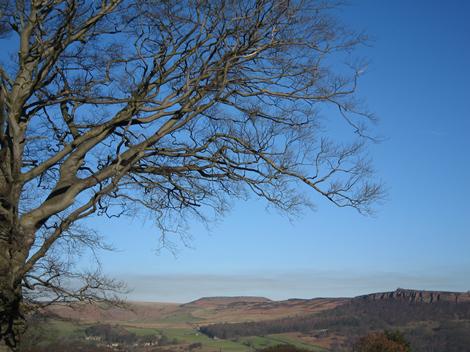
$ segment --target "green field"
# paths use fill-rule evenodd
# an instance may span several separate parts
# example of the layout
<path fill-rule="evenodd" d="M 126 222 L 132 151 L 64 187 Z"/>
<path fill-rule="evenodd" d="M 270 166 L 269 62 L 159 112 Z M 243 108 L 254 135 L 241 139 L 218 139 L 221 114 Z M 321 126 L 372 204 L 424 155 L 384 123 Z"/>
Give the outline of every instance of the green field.
<path fill-rule="evenodd" d="M 328 350 L 319 347 L 301 342 L 285 334 L 272 334 L 274 335 L 260 336 L 246 337 L 237 339 L 238 342 L 251 347 L 252 349 L 257 350 L 281 344 L 287 344 L 295 346 L 304 349 L 317 352 L 323 352 Z"/>
<path fill-rule="evenodd" d="M 194 343 L 202 343 L 203 349 L 206 348 L 218 350 L 217 349 L 224 351 L 233 352 L 239 352 L 250 351 L 250 348 L 240 343 L 228 340 L 212 339 L 194 329 L 174 328 L 169 328 L 167 329 L 162 329 L 162 332 L 168 337 L 177 339 L 180 342 L 189 344 Z"/>
<path fill-rule="evenodd" d="M 243 352 L 257 351 L 264 348 L 281 344 L 288 344 L 311 351 L 322 352 L 327 351 L 319 347 L 303 343 L 285 334 L 279 334 L 264 336 L 259 336 L 245 337 L 232 340 L 217 339 L 213 339 L 201 333 L 197 329 L 187 328 L 166 328 L 138 327 L 126 324 L 119 325 L 137 336 L 152 335 L 166 336 L 168 340 L 172 341 L 181 346 L 197 343 L 201 344 L 200 352 L 212 351 Z M 94 324 L 80 324 L 68 321 L 52 320 L 41 326 L 35 333 L 47 334 L 43 339 L 44 344 L 54 344 L 54 341 L 67 340 L 85 340 L 85 329 Z M 174 317 L 177 318 L 183 319 L 185 317 Z"/>

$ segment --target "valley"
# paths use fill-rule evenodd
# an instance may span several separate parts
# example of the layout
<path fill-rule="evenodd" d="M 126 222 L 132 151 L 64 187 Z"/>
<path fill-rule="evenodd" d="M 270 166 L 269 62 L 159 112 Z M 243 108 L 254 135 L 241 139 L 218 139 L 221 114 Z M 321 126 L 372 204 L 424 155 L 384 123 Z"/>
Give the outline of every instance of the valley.
<path fill-rule="evenodd" d="M 23 349 L 27 352 L 37 352 L 58 350 L 79 351 L 193 351 L 208 352 L 225 351 L 234 352 L 257 351 L 276 345 L 292 345 L 307 351 L 349 351 L 356 340 L 372 331 L 401 330 L 413 346 L 413 351 L 428 351 L 430 345 L 441 347 L 440 351 L 465 351 L 470 345 L 470 297 L 469 293 L 407 290 L 399 289 L 392 292 L 377 293 L 351 298 L 290 299 L 283 301 L 274 301 L 261 297 L 206 297 L 184 304 L 166 303 L 130 302 L 122 307 L 108 307 L 101 305 L 77 304 L 73 306 L 57 304 L 49 307 L 40 314 L 32 317 L 28 340 Z"/>

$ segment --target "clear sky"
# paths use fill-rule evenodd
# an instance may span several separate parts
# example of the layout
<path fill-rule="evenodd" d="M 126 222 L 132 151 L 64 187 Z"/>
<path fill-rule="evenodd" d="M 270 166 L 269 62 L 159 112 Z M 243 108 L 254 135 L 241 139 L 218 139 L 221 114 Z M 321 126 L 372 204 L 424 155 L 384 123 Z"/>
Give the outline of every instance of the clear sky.
<path fill-rule="evenodd" d="M 374 291 L 393 290 L 397 287 L 448 290 L 470 290 L 470 20 L 470 1 L 456 1 L 355 0 L 339 12 L 340 17 L 353 28 L 366 31 L 373 39 L 370 46 L 360 52 L 371 60 L 371 65 L 360 83 L 360 93 L 370 107 L 381 119 L 376 131 L 387 139 L 380 144 L 371 146 L 371 153 L 379 176 L 387 186 L 388 198 L 373 217 L 364 217 L 353 210 L 339 209 L 312 194 L 317 205 L 317 211 L 306 211 L 302 216 L 291 221 L 275 211 L 267 212 L 261 201 L 236 202 L 231 212 L 208 230 L 195 223 L 189 231 L 193 237 L 189 248 L 180 243 L 177 256 L 167 251 L 156 253 L 159 233 L 149 220 L 122 218 L 111 222 L 100 218 L 87 222 L 100 231 L 118 250 L 101 254 L 104 271 L 127 282 L 133 290 L 128 297 L 133 300 L 162 301 L 186 301 L 203 296 L 226 295 L 261 295 L 276 299 L 293 297 L 350 296 Z"/>
<path fill-rule="evenodd" d="M 373 291 L 392 290 L 398 287 L 425 289 L 462 290 L 470 289 L 470 51 L 470 1 L 395 1 L 356 0 L 341 10 L 340 17 L 355 29 L 364 29 L 372 37 L 371 46 L 363 49 L 362 54 L 370 59 L 371 65 L 360 85 L 360 93 L 381 119 L 376 131 L 387 138 L 382 144 L 372 146 L 371 152 L 380 178 L 386 183 L 389 195 L 374 217 L 365 217 L 352 210 L 338 209 L 316 197 L 317 211 L 308 211 L 292 222 L 275 212 L 267 212 L 260 201 L 236 202 L 230 214 L 212 227 L 210 232 L 196 224 L 189 230 L 193 236 L 190 249 L 181 245 L 177 257 L 167 251 L 156 254 L 158 232 L 150 222 L 142 223 L 141 219 L 121 219 L 112 223 L 99 220 L 93 223 L 120 251 L 103 254 L 104 271 L 127 281 L 133 290 L 129 299 L 171 301 L 185 301 L 202 296 L 225 295 L 263 295 L 277 299 L 292 297 L 350 296 Z"/>

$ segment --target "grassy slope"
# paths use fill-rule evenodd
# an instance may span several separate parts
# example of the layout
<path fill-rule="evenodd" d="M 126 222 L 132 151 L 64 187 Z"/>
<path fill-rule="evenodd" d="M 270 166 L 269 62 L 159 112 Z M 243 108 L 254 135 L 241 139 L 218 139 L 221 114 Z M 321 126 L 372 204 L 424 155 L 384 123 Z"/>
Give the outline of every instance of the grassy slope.
<path fill-rule="evenodd" d="M 323 309 L 332 305 L 336 305 L 335 301 L 295 302 L 262 302 L 260 307 L 257 301 L 245 304 L 231 304 L 221 299 L 221 302 L 205 299 L 189 305 L 139 303 L 133 304 L 132 309 L 128 312 L 120 310 L 104 310 L 91 306 L 85 306 L 77 310 L 71 310 L 65 307 L 56 307 L 54 311 L 66 319 L 64 320 L 52 320 L 47 324 L 51 327 L 46 329 L 48 336 L 47 341 L 64 338 L 85 338 L 85 328 L 96 323 L 101 323 L 122 326 L 137 335 L 160 334 L 162 333 L 170 339 L 175 339 L 183 346 L 184 344 L 201 343 L 202 347 L 201 352 L 223 351 L 232 352 L 246 352 L 280 344 L 290 344 L 313 351 L 326 351 L 325 349 L 306 343 L 286 334 L 246 337 L 234 340 L 212 339 L 198 332 L 196 326 L 213 322 L 230 321 L 263 320 L 283 316 L 295 315 Z"/>
<path fill-rule="evenodd" d="M 278 345 L 281 344 L 287 344 L 292 345 L 299 348 L 306 349 L 312 351 L 319 352 L 323 352 L 328 351 L 320 347 L 304 343 L 285 334 L 272 334 L 274 335 L 260 336 L 246 337 L 238 339 L 238 341 L 244 344 L 248 344 L 252 347 L 256 349 L 260 349 Z"/>
<path fill-rule="evenodd" d="M 278 334 L 261 337 L 257 336 L 241 338 L 234 341 L 218 339 L 212 339 L 200 333 L 196 329 L 188 328 L 145 328 L 128 325 L 124 321 L 122 326 L 137 335 L 161 334 L 162 333 L 170 339 L 176 339 L 179 344 L 184 344 L 201 343 L 202 347 L 201 352 L 217 351 L 238 352 L 247 352 L 271 346 L 282 344 L 289 344 L 316 352 L 325 352 L 326 350 L 319 347 L 307 344 L 294 339 L 284 334 Z M 76 338 L 85 338 L 84 330 L 92 324 L 79 324 L 67 321 L 52 320 L 47 323 L 48 339 L 49 342 L 63 338 L 69 339 Z"/>

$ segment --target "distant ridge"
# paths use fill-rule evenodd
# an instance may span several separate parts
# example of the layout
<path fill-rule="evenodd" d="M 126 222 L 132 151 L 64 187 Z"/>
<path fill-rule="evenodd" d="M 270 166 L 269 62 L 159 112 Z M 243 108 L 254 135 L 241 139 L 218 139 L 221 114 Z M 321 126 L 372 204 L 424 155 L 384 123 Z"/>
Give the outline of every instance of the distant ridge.
<path fill-rule="evenodd" d="M 216 296 L 212 297 L 203 297 L 193 301 L 181 305 L 184 306 L 193 306 L 198 305 L 196 306 L 213 305 L 227 305 L 237 303 L 262 303 L 273 302 L 268 298 L 264 297 L 252 296 Z"/>
<path fill-rule="evenodd" d="M 268 336 L 274 334 L 289 334 L 323 347 L 330 351 L 341 352 L 351 351 L 355 342 L 372 331 L 391 330 L 402 331 L 406 339 L 410 342 L 412 351 L 417 352 L 439 351 L 454 352 L 470 351 L 470 292 L 431 291 L 410 289 L 398 289 L 394 291 L 374 293 L 347 299 L 329 309 L 318 310 L 308 314 L 304 309 L 301 314 L 286 314 L 282 317 L 255 321 L 251 320 L 232 322 L 226 320 L 199 326 L 199 331 L 209 337 L 227 339 L 238 339 L 248 336 Z M 290 309 L 297 306 L 293 303 Z"/>
<path fill-rule="evenodd" d="M 435 291 L 408 289 L 398 288 L 397 290 L 393 291 L 368 294 L 355 297 L 354 300 L 369 300 L 373 301 L 384 300 L 390 300 L 425 303 L 446 302 L 456 302 L 454 303 L 470 302 L 470 292 Z"/>

